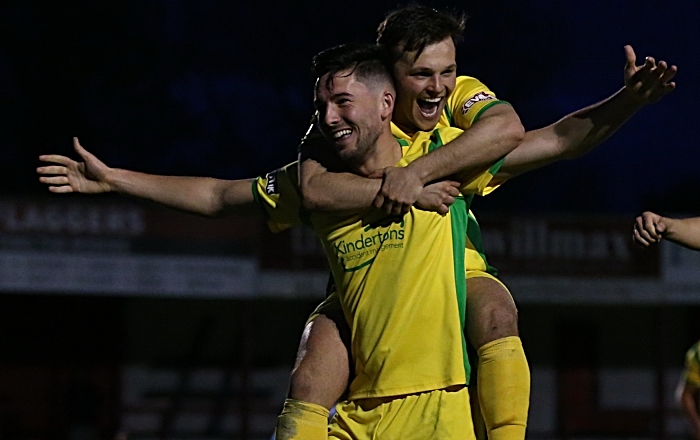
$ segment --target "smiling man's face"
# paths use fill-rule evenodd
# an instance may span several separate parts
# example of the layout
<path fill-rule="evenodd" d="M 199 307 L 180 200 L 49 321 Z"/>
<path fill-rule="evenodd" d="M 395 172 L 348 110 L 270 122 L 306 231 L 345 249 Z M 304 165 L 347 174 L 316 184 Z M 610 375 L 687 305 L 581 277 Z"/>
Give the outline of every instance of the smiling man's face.
<path fill-rule="evenodd" d="M 448 97 L 455 87 L 456 81 L 456 50 L 452 37 L 445 40 L 426 46 L 416 59 L 416 52 L 402 52 L 401 56 L 395 64 L 394 69 L 397 91 L 397 98 L 392 121 L 408 134 L 418 131 L 430 131 L 436 126 L 444 109 Z"/>
<path fill-rule="evenodd" d="M 389 117 L 391 109 L 383 109 L 381 93 L 357 79 L 355 75 L 346 71 L 338 73 L 330 81 L 328 75 L 324 75 L 317 82 L 315 94 L 315 105 L 319 113 L 319 127 L 324 136 L 332 143 L 341 159 L 346 163 L 359 164 L 371 153 L 384 126 L 383 119 L 383 112 Z"/>

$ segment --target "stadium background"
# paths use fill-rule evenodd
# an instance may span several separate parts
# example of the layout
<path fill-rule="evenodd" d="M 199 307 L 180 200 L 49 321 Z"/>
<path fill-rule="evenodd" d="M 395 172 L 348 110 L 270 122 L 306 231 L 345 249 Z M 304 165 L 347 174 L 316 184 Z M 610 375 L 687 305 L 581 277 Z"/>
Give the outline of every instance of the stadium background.
<path fill-rule="evenodd" d="M 274 237 L 255 219 L 204 220 L 124 197 L 50 196 L 33 173 L 41 153 L 71 154 L 72 135 L 108 164 L 152 173 L 240 178 L 252 177 L 292 161 L 311 112 L 310 56 L 323 48 L 351 40 L 370 42 L 384 13 L 397 5 L 396 1 L 308 2 L 124 1 L 13 1 L 0 3 L 0 131 L 3 143 L 0 179 L 0 438 L 44 439 L 145 438 L 268 438 L 285 393 L 288 375 L 305 318 L 323 294 L 326 278 L 323 257 L 310 232 L 300 229 Z M 643 253 L 629 243 L 633 217 L 646 209 L 672 215 L 698 215 L 700 192 L 697 109 L 700 100 L 699 3 L 683 1 L 501 1 L 491 2 L 425 2 L 435 6 L 460 8 L 471 16 L 458 57 L 460 73 L 476 76 L 515 106 L 527 130 L 543 126 L 572 111 L 605 98 L 621 87 L 625 44 L 632 44 L 640 57 L 650 55 L 679 66 L 678 90 L 656 105 L 641 110 L 623 129 L 596 151 L 579 160 L 557 164 L 522 177 L 474 205 L 484 229 L 487 252 L 513 292 L 520 309 L 521 332 L 534 375 L 529 438 L 683 438 L 687 431 L 674 396 L 685 349 L 700 337 L 700 256 L 670 244 Z"/>

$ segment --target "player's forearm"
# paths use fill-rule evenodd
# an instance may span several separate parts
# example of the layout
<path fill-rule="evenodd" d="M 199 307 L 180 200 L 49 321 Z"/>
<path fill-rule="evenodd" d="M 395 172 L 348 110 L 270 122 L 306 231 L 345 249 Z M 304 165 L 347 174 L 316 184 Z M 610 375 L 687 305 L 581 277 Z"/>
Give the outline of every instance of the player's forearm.
<path fill-rule="evenodd" d="M 487 110 L 482 117 L 476 123 L 457 138 L 440 148 L 412 162 L 408 167 L 417 173 L 424 184 L 461 172 L 468 174 L 475 172 L 491 165 L 517 147 L 523 139 L 524 129 L 515 111 L 508 105 L 497 105 Z"/>
<path fill-rule="evenodd" d="M 546 127 L 536 130 L 526 132 L 523 141 L 514 151 L 507 155 L 503 164 L 497 176 L 498 179 L 508 179 L 532 170 L 542 167 L 560 160 L 577 158 L 590 151 L 608 138 L 624 124 L 642 105 L 623 88 L 607 99 L 567 115 L 558 121 Z"/>
<path fill-rule="evenodd" d="M 632 116 L 644 105 L 623 87 L 613 95 L 602 101 L 572 113 L 553 124 L 552 128 L 559 141 L 561 157 L 565 159 L 578 157 L 586 153 L 607 139 L 613 134 Z"/>
<path fill-rule="evenodd" d="M 167 176 L 153 175 L 120 169 L 113 169 L 107 178 L 111 189 L 116 192 L 153 201 L 176 209 L 207 216 L 215 216 L 237 209 L 243 210 L 250 207 L 254 201 L 250 181 L 227 181 L 218 179 L 201 177 Z"/>
<path fill-rule="evenodd" d="M 697 250 L 700 250 L 700 217 L 687 218 L 683 219 L 675 219 L 664 217 L 662 220 L 666 227 L 662 237 L 668 240 L 686 247 Z"/>
<path fill-rule="evenodd" d="M 363 177 L 350 173 L 336 173 L 325 171 L 317 174 L 307 179 L 302 179 L 302 191 L 304 207 L 311 210 L 328 211 L 349 211 L 367 208 L 371 206 L 381 186 L 382 180 Z"/>

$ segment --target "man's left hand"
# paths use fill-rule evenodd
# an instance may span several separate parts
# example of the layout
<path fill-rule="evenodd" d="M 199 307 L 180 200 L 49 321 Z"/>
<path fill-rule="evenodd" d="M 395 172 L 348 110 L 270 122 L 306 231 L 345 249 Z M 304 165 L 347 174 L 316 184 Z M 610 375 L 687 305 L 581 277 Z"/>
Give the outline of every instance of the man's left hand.
<path fill-rule="evenodd" d="M 643 105 L 656 102 L 664 96 L 674 90 L 676 86 L 675 82 L 671 81 L 677 72 L 677 67 L 673 65 L 669 67 L 665 61 L 656 62 L 653 57 L 646 57 L 645 62 L 642 66 L 636 66 L 636 55 L 631 45 L 626 45 L 625 50 L 627 62 L 625 66 L 624 77 L 625 91 L 638 102 Z"/>

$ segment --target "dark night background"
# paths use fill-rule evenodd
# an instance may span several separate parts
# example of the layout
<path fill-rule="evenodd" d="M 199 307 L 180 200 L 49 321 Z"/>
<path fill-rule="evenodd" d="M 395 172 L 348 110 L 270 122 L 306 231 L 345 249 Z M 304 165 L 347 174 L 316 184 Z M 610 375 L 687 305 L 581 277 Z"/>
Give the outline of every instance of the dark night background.
<path fill-rule="evenodd" d="M 257 220 L 240 217 L 206 220 L 122 198 L 50 195 L 35 173 L 41 153 L 72 155 L 72 136 L 110 166 L 162 174 L 251 178 L 291 162 L 312 113 L 312 82 L 308 74 L 312 55 L 325 48 L 349 41 L 373 42 L 377 25 L 399 0 L 308 1 L 136 0 L 66 1 L 2 0 L 0 10 L 0 334 L 0 439 L 102 439 L 191 438 L 269 439 L 283 401 L 297 345 L 308 315 L 323 297 L 327 279 L 325 259 L 313 235 L 300 227 L 273 237 Z M 518 178 L 474 205 L 485 229 L 489 261 L 499 267 L 518 304 L 520 328 L 534 379 L 528 438 L 550 440 L 575 438 L 680 440 L 688 438 L 686 422 L 674 395 L 686 349 L 699 337 L 700 255 L 673 245 L 646 251 L 632 249 L 629 234 L 634 216 L 646 209 L 666 214 L 700 215 L 699 126 L 696 103 L 700 101 L 700 2 L 687 0 L 425 1 L 430 6 L 461 9 L 470 16 L 463 44 L 458 49 L 458 73 L 475 76 L 515 107 L 527 129 L 536 129 L 613 94 L 623 86 L 624 44 L 632 44 L 641 64 L 646 55 L 678 65 L 677 90 L 640 112 L 605 144 L 583 158 L 553 165 Z M 109 227 L 124 224 L 124 213 L 138 212 L 146 228 L 130 235 Z M 627 260 L 600 254 L 600 242 L 621 244 Z M 552 249 L 529 246 L 546 234 Z M 217 263 L 208 273 L 198 264 L 210 257 Z M 231 291 L 198 291 L 205 282 Z M 195 417 L 180 426 L 178 416 Z M 86 223 L 84 212 L 100 218 Z"/>
<path fill-rule="evenodd" d="M 307 75 L 311 57 L 319 50 L 350 40 L 370 42 L 384 13 L 400 4 L 394 1 L 355 1 L 347 3 L 322 1 L 256 2 L 161 0 L 123 1 L 5 1 L 0 5 L 0 127 L 3 142 L 0 187 L 5 194 L 47 195 L 34 173 L 39 153 L 70 153 L 72 136 L 79 136 L 84 146 L 110 165 L 155 173 L 241 178 L 252 177 L 293 160 L 298 139 L 306 127 L 312 107 L 312 84 Z M 700 99 L 699 3 L 686 1 L 630 0 L 576 2 L 547 0 L 532 2 L 512 1 L 424 2 L 430 5 L 463 9 L 470 17 L 463 45 L 458 49 L 459 73 L 475 76 L 515 106 L 527 130 L 549 124 L 567 113 L 607 97 L 622 86 L 625 44 L 632 44 L 640 60 L 647 55 L 678 65 L 677 90 L 659 103 L 641 111 L 603 147 L 578 161 L 558 164 L 524 177 L 475 206 L 484 210 L 608 213 L 633 215 L 644 209 L 694 213 L 700 196 L 697 143 L 699 136 L 695 105 Z"/>

